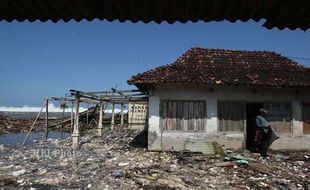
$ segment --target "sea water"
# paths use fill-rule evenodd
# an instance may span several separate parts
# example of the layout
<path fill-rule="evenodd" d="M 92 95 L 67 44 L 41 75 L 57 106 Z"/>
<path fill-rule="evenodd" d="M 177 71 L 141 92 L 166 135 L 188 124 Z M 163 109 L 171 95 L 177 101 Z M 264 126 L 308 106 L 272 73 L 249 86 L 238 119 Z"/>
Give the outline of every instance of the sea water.
<path fill-rule="evenodd" d="M 0 136 L 0 145 L 2 144 L 6 146 L 7 147 L 20 147 L 23 142 L 27 134 L 27 132 L 22 132 L 18 133 L 13 133 L 5 134 Z M 34 141 L 43 140 L 45 139 L 45 132 L 41 131 L 33 131 L 35 132 L 31 132 L 26 142 L 25 141 L 25 146 L 30 146 L 32 145 Z M 70 136 L 70 133 L 58 131 L 50 131 L 48 134 L 48 138 L 51 139 L 64 139 Z"/>

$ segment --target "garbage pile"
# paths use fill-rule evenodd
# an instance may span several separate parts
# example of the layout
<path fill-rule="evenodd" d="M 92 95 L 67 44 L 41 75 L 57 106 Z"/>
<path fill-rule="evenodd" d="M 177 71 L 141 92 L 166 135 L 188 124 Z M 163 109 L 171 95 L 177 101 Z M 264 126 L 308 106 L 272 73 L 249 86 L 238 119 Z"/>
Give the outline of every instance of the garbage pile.
<path fill-rule="evenodd" d="M 145 147 L 132 146 L 132 141 L 139 132 L 126 129 L 116 132 L 105 131 L 103 138 L 97 138 L 94 129 L 81 138 L 81 151 L 73 152 L 70 148 L 70 139 L 60 140 L 39 141 L 32 147 L 27 147 L 16 149 L 10 149 L 4 146 L 0 146 L 0 188 L 9 189 L 123 189 L 309 189 L 310 171 L 310 152 L 271 152 L 269 158 L 262 158 L 257 154 L 246 151 L 236 152 L 225 150 L 223 154 L 211 155 L 206 155 L 199 153 L 185 152 L 148 152 Z M 144 146 L 146 142 L 141 142 Z"/>

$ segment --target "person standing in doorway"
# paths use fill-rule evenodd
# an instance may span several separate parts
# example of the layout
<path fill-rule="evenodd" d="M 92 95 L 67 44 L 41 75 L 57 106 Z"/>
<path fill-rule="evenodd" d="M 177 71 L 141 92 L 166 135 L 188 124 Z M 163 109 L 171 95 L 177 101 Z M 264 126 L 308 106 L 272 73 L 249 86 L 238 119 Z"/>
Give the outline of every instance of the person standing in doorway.
<path fill-rule="evenodd" d="M 266 121 L 266 116 L 268 112 L 263 108 L 262 107 L 259 111 L 259 115 L 256 118 L 256 122 L 257 130 L 255 140 L 257 143 L 258 147 L 260 151 L 261 156 L 266 157 L 268 156 L 267 153 L 269 146 L 269 124 L 267 120 Z"/>

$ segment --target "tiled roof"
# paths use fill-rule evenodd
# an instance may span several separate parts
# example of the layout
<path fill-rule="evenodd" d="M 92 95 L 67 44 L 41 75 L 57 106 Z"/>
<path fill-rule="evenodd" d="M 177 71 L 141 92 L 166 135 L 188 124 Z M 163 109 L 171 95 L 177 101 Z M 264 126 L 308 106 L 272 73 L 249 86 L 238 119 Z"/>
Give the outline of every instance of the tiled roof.
<path fill-rule="evenodd" d="M 310 86 L 310 69 L 298 64 L 295 62 L 277 53 L 266 51 L 244 51 L 234 50 L 214 49 L 192 48 L 175 61 L 175 63 L 159 67 L 136 75 L 127 81 L 129 84 L 133 84 L 139 87 L 152 84 L 165 83 L 191 83 L 217 85 L 250 85 L 283 86 Z"/>

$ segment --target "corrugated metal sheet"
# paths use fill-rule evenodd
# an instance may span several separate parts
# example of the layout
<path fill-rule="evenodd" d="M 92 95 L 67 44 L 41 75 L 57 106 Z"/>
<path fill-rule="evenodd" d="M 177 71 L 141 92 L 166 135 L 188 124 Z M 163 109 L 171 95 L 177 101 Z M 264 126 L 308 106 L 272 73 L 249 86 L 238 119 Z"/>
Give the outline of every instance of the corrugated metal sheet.
<path fill-rule="evenodd" d="M 48 20 L 55 22 L 62 20 L 66 22 L 71 20 L 80 21 L 84 19 L 91 21 L 95 19 L 112 21 L 115 20 L 122 22 L 129 20 L 134 23 L 140 21 L 147 23 L 152 21 L 159 23 L 166 21 L 169 23 L 173 23 L 177 21 L 184 23 L 188 21 L 196 22 L 199 21 L 218 21 L 227 20 L 234 23 L 238 20 L 245 22 L 251 19 L 255 21 L 262 19 L 267 19 L 263 26 L 269 29 L 276 27 L 280 29 L 286 28 L 307 30 L 310 26 L 310 0 L 288 0 L 284 1 L 278 0 L 0 0 L 0 21 L 3 20 L 10 22 L 14 20 L 20 21 L 28 20 L 31 22 L 38 20 L 44 22 Z"/>
<path fill-rule="evenodd" d="M 200 152 L 204 154 L 210 155 L 215 154 L 215 150 L 214 143 L 212 142 L 208 142 L 204 140 L 199 140 L 189 139 L 185 141 L 184 145 L 184 149 L 193 152 Z"/>

